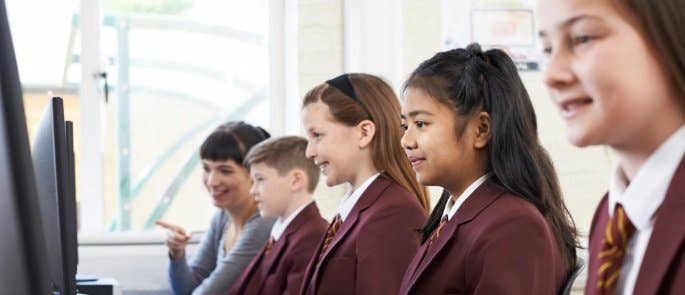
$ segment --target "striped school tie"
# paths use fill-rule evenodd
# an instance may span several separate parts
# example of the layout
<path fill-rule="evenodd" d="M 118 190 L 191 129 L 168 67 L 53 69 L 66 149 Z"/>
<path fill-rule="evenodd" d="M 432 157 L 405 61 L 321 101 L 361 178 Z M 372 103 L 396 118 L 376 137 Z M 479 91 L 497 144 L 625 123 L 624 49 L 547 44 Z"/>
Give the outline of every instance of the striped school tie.
<path fill-rule="evenodd" d="M 636 229 L 627 216 L 622 206 L 617 204 L 614 211 L 614 215 L 607 225 L 604 238 L 602 242 L 602 247 L 598 257 L 599 262 L 597 287 L 600 294 L 617 294 L 617 283 L 620 273 L 627 244 Z"/>
<path fill-rule="evenodd" d="M 438 239 L 440 233 L 446 224 L 448 220 L 448 216 L 447 214 L 442 217 L 440 222 L 438 226 L 433 232 L 430 237 L 426 242 L 426 247 L 425 247 L 421 256 L 420 262 L 424 260 L 429 251 L 429 249 L 434 242 Z"/>
<path fill-rule="evenodd" d="M 446 213 L 441 219 L 439 226 L 437 227 L 431 236 L 428 242 L 428 246 L 426 247 L 430 247 L 439 237 L 440 233 L 446 224 L 448 220 L 448 216 Z"/>
<path fill-rule="evenodd" d="M 272 237 L 271 236 L 267 243 L 265 247 L 264 253 L 265 255 L 268 254 L 271 249 L 275 243 L 275 239 Z"/>
<path fill-rule="evenodd" d="M 327 232 L 322 247 L 317 263 L 320 263 L 329 245 L 335 236 L 342 223 L 342 220 L 339 214 L 337 214 L 332 221 L 332 225 L 331 226 Z"/>
<path fill-rule="evenodd" d="M 434 230 L 428 242 L 428 247 L 430 247 L 438 238 L 441 231 L 444 227 L 446 224 L 448 220 L 448 214 L 444 214 L 441 220 L 438 227 Z M 454 205 L 455 204 L 455 200 L 450 196 L 446 205 L 447 211 L 448 213 Z"/>

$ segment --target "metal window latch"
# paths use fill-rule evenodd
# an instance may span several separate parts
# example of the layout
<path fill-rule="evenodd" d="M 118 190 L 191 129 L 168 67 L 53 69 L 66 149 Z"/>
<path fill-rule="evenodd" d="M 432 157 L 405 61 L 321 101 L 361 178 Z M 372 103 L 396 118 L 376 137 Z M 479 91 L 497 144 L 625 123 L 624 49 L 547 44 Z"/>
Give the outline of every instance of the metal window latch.
<path fill-rule="evenodd" d="M 102 79 L 103 82 L 102 87 L 104 95 L 105 103 L 108 103 L 109 97 L 109 87 L 107 77 L 107 72 L 101 72 L 93 74 L 94 78 Z"/>

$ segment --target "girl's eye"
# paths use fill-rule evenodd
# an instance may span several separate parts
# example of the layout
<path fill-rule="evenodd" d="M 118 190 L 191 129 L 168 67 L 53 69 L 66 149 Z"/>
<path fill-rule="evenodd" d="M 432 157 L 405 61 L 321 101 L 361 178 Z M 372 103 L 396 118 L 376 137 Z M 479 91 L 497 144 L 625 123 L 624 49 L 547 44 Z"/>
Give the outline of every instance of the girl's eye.
<path fill-rule="evenodd" d="M 592 41 L 594 38 L 593 36 L 585 35 L 581 35 L 572 38 L 572 42 L 573 46 L 576 46 L 584 44 Z"/>
<path fill-rule="evenodd" d="M 418 128 L 422 128 L 426 126 L 428 124 L 422 121 L 416 121 L 415 124 Z"/>
<path fill-rule="evenodd" d="M 408 129 L 408 125 L 406 124 L 400 124 L 401 129 L 405 131 L 409 130 Z"/>

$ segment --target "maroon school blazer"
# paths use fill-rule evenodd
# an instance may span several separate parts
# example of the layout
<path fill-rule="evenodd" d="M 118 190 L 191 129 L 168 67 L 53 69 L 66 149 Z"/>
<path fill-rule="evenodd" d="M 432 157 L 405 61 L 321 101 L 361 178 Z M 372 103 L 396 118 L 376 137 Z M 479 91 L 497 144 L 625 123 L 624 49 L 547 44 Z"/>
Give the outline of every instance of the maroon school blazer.
<path fill-rule="evenodd" d="M 685 294 L 685 159 L 682 159 L 669 185 L 664 201 L 656 212 L 654 226 L 634 287 L 633 294 Z M 598 262 L 597 256 L 601 249 L 601 245 L 606 225 L 609 220 L 608 205 L 608 196 L 605 195 L 595 213 L 590 231 L 588 277 L 585 292 L 590 295 L 597 294 L 596 290 Z"/>
<path fill-rule="evenodd" d="M 509 193 L 503 188 L 489 180 L 477 188 L 473 193 L 462 205 L 452 219 L 448 221 L 435 242 L 429 248 L 425 242 L 412 261 L 404 276 L 400 294 L 557 294 L 562 288 L 568 272 L 561 253 L 550 226 L 544 217 L 530 202 Z"/>
<path fill-rule="evenodd" d="M 286 228 L 282 235 L 273 245 L 270 251 L 265 256 L 264 249 L 254 259 L 232 286 L 230 294 L 243 294 L 247 295 L 266 294 L 299 294 L 305 270 L 321 238 L 326 232 L 328 224 L 321 216 L 317 206 L 313 201 L 297 215 Z"/>
<path fill-rule="evenodd" d="M 321 248 L 322 240 L 307 269 L 301 294 L 398 294 L 403 273 L 420 245 L 418 231 L 427 219 L 427 214 L 413 195 L 381 173 L 371 184 L 362 195 L 344 221 L 325 252 L 320 264 L 316 263 Z"/>

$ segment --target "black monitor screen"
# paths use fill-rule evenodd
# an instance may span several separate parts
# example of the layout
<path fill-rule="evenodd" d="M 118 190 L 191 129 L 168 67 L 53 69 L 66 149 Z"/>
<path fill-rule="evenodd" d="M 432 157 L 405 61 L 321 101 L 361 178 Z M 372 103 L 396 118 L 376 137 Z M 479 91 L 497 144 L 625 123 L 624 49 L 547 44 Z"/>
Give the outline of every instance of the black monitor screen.
<path fill-rule="evenodd" d="M 70 121 L 66 121 L 65 129 L 66 139 L 66 163 L 67 173 L 65 178 L 66 192 L 59 200 L 61 236 L 63 256 L 63 270 L 65 278 L 66 290 L 67 294 L 72 294 L 76 292 L 75 288 L 76 284 L 75 278 L 77 269 L 78 257 L 77 224 L 76 209 L 74 152 L 73 137 L 73 123 Z"/>
<path fill-rule="evenodd" d="M 50 279 L 55 286 L 55 290 L 67 295 L 64 270 L 60 220 L 59 200 L 66 196 L 68 188 L 66 184 L 68 176 L 66 145 L 66 134 L 62 98 L 52 98 L 45 108 L 38 125 L 32 147 L 32 152 L 36 182 L 39 199 L 40 215 L 43 221 L 43 231 L 49 253 L 46 265 L 49 271 Z"/>
<path fill-rule="evenodd" d="M 50 294 L 51 290 L 48 277 L 48 272 L 44 265 L 48 257 L 41 222 L 33 168 L 28 139 L 22 95 L 12 41 L 7 19 L 7 14 L 4 0 L 0 0 L 0 231 L 2 235 L 0 242 L 0 294 Z"/>
<path fill-rule="evenodd" d="M 11 160 L 11 154 L 14 154 L 9 145 L 9 136 L 7 132 L 7 126 L 4 105 L 0 105 L 0 218 L 0 226 L 3 236 L 0 240 L 0 264 L 3 268 L 0 272 L 0 294 L 10 294 L 10 291 L 19 294 L 29 294 L 28 282 L 29 280 L 29 269 L 27 265 L 25 246 L 26 245 L 22 230 L 20 206 L 18 202 L 21 188 L 15 187 L 15 182 L 20 176 L 15 169 Z"/>

